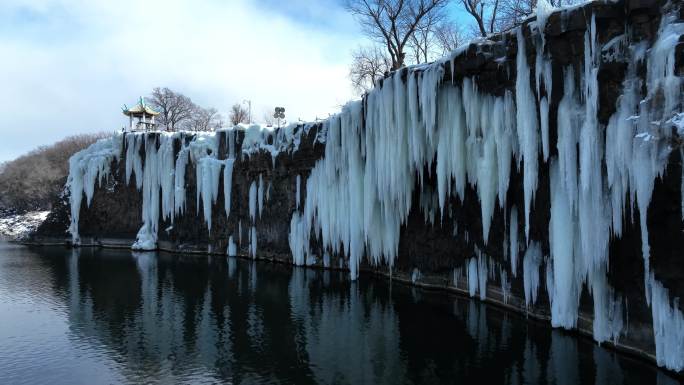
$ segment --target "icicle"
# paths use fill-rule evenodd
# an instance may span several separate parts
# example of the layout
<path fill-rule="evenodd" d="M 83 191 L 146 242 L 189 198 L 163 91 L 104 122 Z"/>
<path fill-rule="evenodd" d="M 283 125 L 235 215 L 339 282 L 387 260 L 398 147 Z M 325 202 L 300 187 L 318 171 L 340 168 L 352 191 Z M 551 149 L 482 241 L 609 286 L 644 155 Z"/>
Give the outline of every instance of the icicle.
<path fill-rule="evenodd" d="M 500 273 L 501 290 L 505 304 L 508 304 L 509 296 L 510 298 L 511 283 L 508 278 L 508 276 L 506 270 L 501 267 L 500 266 L 499 275 Z"/>
<path fill-rule="evenodd" d="M 487 267 L 487 256 L 482 253 L 478 251 L 478 277 L 479 295 L 480 299 L 484 301 L 486 299 L 487 289 L 488 265 Z"/>
<path fill-rule="evenodd" d="M 528 248 L 523 258 L 523 279 L 525 299 L 526 305 L 528 308 L 536 303 L 539 284 L 539 269 L 542 259 L 542 254 L 540 245 L 536 242 L 532 242 Z"/>
<path fill-rule="evenodd" d="M 548 161 L 550 148 L 549 137 L 549 99 L 552 93 L 552 73 L 551 62 L 546 57 L 544 53 L 546 40 L 544 32 L 548 17 L 553 12 L 554 8 L 547 0 L 538 0 L 536 10 L 536 27 L 539 34 L 539 41 L 536 45 L 536 54 L 535 73 L 537 100 L 539 104 L 542 151 L 544 161 Z M 546 96 L 542 97 L 541 88 L 542 80 Z"/>
<path fill-rule="evenodd" d="M 259 183 L 257 193 L 258 198 L 258 202 L 259 218 L 261 218 L 261 215 L 263 211 L 264 195 L 264 189 L 263 176 L 261 173 L 259 176 Z"/>
<path fill-rule="evenodd" d="M 443 215 L 446 205 L 447 198 L 451 195 L 452 179 L 455 191 L 462 201 L 466 185 L 465 134 L 464 113 L 462 107 L 460 90 L 456 87 L 443 88 L 439 94 L 437 124 L 439 135 L 437 146 L 437 160 L 436 165 L 439 206 Z"/>
<path fill-rule="evenodd" d="M 619 336 L 624 331 L 623 308 L 623 301 L 620 299 L 616 299 L 613 290 L 608 284 L 605 266 L 601 266 L 593 270 L 590 277 L 591 288 L 594 304 L 593 337 L 599 344 L 610 339 L 615 345 Z"/>
<path fill-rule="evenodd" d="M 515 107 L 511 92 L 507 91 L 503 98 L 497 98 L 494 105 L 494 109 L 492 113 L 492 121 L 493 129 L 489 133 L 495 138 L 498 167 L 497 173 L 498 177 L 498 198 L 500 207 L 506 207 L 506 197 L 509 186 L 511 167 L 511 163 L 514 151 L 515 131 Z"/>
<path fill-rule="evenodd" d="M 143 169 L 142 162 L 142 158 L 140 157 L 140 153 L 145 136 L 133 133 L 125 134 L 126 146 L 126 183 L 129 183 L 133 173 L 135 174 L 136 182 L 136 186 L 139 191 L 142 187 Z"/>
<path fill-rule="evenodd" d="M 529 218 L 538 182 L 538 162 L 539 142 L 538 125 L 535 98 L 530 87 L 530 70 L 527 61 L 524 37 L 521 26 L 517 31 L 517 40 L 518 44 L 517 53 L 516 101 L 517 109 L 516 116 L 518 137 L 524 169 L 523 181 L 526 241 L 529 240 Z"/>
<path fill-rule="evenodd" d="M 233 239 L 233 238 L 232 234 L 229 238 L 228 243 L 227 250 L 227 254 L 229 257 L 233 257 L 237 256 L 237 247 Z"/>
<path fill-rule="evenodd" d="M 249 255 L 254 259 L 256 258 L 257 252 L 257 231 L 255 226 L 251 226 L 250 228 L 249 245 Z"/>
<path fill-rule="evenodd" d="M 254 223 L 256 219 L 257 209 L 257 184 L 254 180 L 250 186 L 249 193 L 249 213 L 252 223 Z"/>
<path fill-rule="evenodd" d="M 552 326 L 570 329 L 574 328 L 577 322 L 579 299 L 579 291 L 575 276 L 575 225 L 568 197 L 562 183 L 558 162 L 553 160 L 550 165 L 551 203 L 551 219 L 549 225 L 549 241 L 553 263 L 553 292 L 549 292 L 553 299 L 551 308 L 552 318 Z"/>
<path fill-rule="evenodd" d="M 295 213 L 291 220 L 289 239 L 289 243 L 293 258 L 293 264 L 297 266 L 302 266 L 305 264 L 309 246 L 309 232 L 304 221 L 297 212 Z"/>
<path fill-rule="evenodd" d="M 159 168 L 160 185 L 161 191 L 162 219 L 169 220 L 173 223 L 175 216 L 175 164 L 174 141 L 178 136 L 177 134 L 163 133 L 159 137 L 159 146 L 158 155 L 160 159 L 158 164 Z"/>
<path fill-rule="evenodd" d="M 198 196 L 201 196 L 204 218 L 209 230 L 211 230 L 212 224 L 212 208 L 218 198 L 219 188 L 219 177 L 221 173 L 221 169 L 224 165 L 226 163 L 213 158 L 206 157 L 201 159 L 200 159 L 197 165 L 197 186 Z M 199 206 L 199 199 L 198 201 L 198 208 Z"/>
<path fill-rule="evenodd" d="M 510 213 L 509 230 L 509 244 L 511 263 L 511 270 L 513 277 L 517 277 L 517 268 L 518 262 L 517 262 L 519 250 L 518 236 L 519 232 L 518 217 L 518 213 L 517 206 L 513 206 Z"/>
<path fill-rule="evenodd" d="M 301 185 L 301 175 L 297 175 L 296 180 L 296 207 L 298 210 L 300 206 L 301 196 L 301 191 L 300 193 Z"/>
<path fill-rule="evenodd" d="M 226 135 L 228 143 L 228 159 L 231 159 L 236 160 L 235 141 L 236 131 L 233 129 L 228 129 L 230 130 L 226 131 Z"/>
<path fill-rule="evenodd" d="M 668 291 L 657 281 L 651 272 L 648 280 L 651 288 L 651 305 L 653 320 L 653 329 L 655 338 L 656 352 L 656 356 L 658 365 L 666 367 L 671 370 L 680 371 L 684 370 L 684 316 L 679 307 L 679 302 L 676 300 L 671 304 Z"/>
<path fill-rule="evenodd" d="M 231 203 L 232 181 L 233 167 L 234 163 L 234 159 L 230 158 L 225 160 L 224 173 L 223 171 L 224 191 L 224 204 L 226 216 L 227 218 L 230 217 Z"/>
<path fill-rule="evenodd" d="M 420 270 L 418 268 L 414 268 L 412 271 L 411 276 L 411 283 L 414 284 L 415 284 L 420 280 L 421 276 Z"/>
<path fill-rule="evenodd" d="M 580 178 L 579 201 L 578 211 L 580 236 L 584 261 L 583 265 L 587 272 L 606 264 L 607 260 L 610 224 L 608 220 L 610 213 L 606 205 L 604 186 L 602 173 L 603 145 L 602 140 L 603 136 L 598 123 L 598 70 L 600 49 L 597 45 L 596 35 L 595 16 L 592 16 L 590 28 L 585 35 L 585 56 L 584 91 L 585 115 L 580 130 L 579 141 L 580 157 L 579 162 Z"/>
<path fill-rule="evenodd" d="M 535 10 L 536 18 L 536 25 L 539 32 L 544 37 L 544 32 L 547 20 L 550 15 L 555 9 L 553 5 L 547 0 L 538 0 L 536 6 Z"/>
<path fill-rule="evenodd" d="M 133 250 L 156 250 L 157 246 L 157 242 L 159 219 L 160 197 L 159 190 L 160 186 L 159 161 L 157 146 L 157 137 L 151 137 L 145 139 L 145 162 L 143 174 L 142 191 L 143 202 L 142 213 L 143 225 L 137 234 L 135 243 L 131 246 Z"/>
<path fill-rule="evenodd" d="M 469 293 L 470 297 L 475 297 L 477 292 L 479 283 L 478 278 L 478 264 L 476 258 L 470 258 L 468 264 L 468 283 Z"/>

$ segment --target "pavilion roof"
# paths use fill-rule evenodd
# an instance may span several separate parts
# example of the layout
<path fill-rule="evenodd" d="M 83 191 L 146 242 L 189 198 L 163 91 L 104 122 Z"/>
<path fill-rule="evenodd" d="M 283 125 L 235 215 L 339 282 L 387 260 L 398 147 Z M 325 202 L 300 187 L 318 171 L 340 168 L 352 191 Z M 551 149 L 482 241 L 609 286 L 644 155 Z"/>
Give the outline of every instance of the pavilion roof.
<path fill-rule="evenodd" d="M 124 115 L 129 116 L 137 116 L 145 114 L 148 115 L 153 115 L 155 116 L 160 114 L 145 103 L 143 98 L 140 98 L 140 100 L 134 107 L 128 108 L 124 105 L 123 111 Z"/>

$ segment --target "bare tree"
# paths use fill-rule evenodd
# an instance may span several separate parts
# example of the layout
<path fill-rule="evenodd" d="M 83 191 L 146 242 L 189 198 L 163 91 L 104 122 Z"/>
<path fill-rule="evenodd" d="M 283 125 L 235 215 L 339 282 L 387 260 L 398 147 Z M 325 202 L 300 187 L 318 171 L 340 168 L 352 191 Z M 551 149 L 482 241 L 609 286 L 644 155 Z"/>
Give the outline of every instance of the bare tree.
<path fill-rule="evenodd" d="M 436 41 L 434 33 L 438 25 L 444 20 L 444 13 L 433 13 L 425 16 L 417 26 L 415 31 L 411 36 L 408 43 L 409 47 L 412 52 L 415 64 L 426 63 L 434 59 L 436 55 L 435 49 Z"/>
<path fill-rule="evenodd" d="M 404 65 L 406 56 L 406 46 L 420 24 L 426 17 L 444 12 L 445 7 L 449 0 L 347 0 L 346 9 L 357 18 L 365 34 L 385 48 L 391 63 L 390 70 L 395 70 L 400 68 Z"/>
<path fill-rule="evenodd" d="M 534 13 L 538 5 L 539 0 L 501 0 L 501 5 L 497 23 L 499 24 L 499 30 L 501 31 L 513 28 L 519 25 L 527 18 Z M 551 7 L 560 7 L 564 5 L 569 5 L 576 4 L 581 0 L 540 0 L 542 1 L 546 1 Z"/>
<path fill-rule="evenodd" d="M 353 57 L 349 75 L 355 90 L 360 94 L 368 91 L 373 87 L 376 80 L 380 78 L 390 70 L 391 66 L 391 61 L 378 46 L 372 46 L 370 47 L 360 47 L 352 53 Z"/>
<path fill-rule="evenodd" d="M 229 115 L 229 119 L 230 123 L 234 126 L 243 123 L 249 123 L 249 112 L 238 103 L 235 103 L 231 108 Z"/>
<path fill-rule="evenodd" d="M 192 118 L 194 113 L 197 108 L 190 98 L 180 93 L 175 92 L 167 88 L 162 88 L 156 87 L 149 98 L 149 102 L 160 114 L 158 118 L 160 124 L 166 127 L 167 130 L 174 130 L 178 127 Z"/>
<path fill-rule="evenodd" d="M 481 36 L 485 37 L 489 34 L 495 32 L 497 26 L 496 21 L 499 10 L 499 5 L 501 0 L 460 0 L 464 8 L 476 21 L 478 31 Z"/>
<path fill-rule="evenodd" d="M 434 34 L 438 46 L 441 51 L 441 55 L 445 55 L 457 49 L 462 43 L 461 32 L 455 24 L 451 22 L 443 22 L 436 26 Z"/>
<path fill-rule="evenodd" d="M 193 112 L 192 118 L 190 122 L 190 128 L 197 131 L 209 131 L 215 129 L 221 121 L 221 116 L 215 108 L 203 108 L 197 106 Z"/>

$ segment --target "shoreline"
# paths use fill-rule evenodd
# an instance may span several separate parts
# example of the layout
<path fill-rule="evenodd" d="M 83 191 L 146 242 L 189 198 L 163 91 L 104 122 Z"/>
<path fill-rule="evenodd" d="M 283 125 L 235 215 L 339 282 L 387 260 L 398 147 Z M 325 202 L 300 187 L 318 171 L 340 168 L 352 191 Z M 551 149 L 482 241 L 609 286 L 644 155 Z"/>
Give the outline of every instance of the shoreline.
<path fill-rule="evenodd" d="M 530 311 L 501 300 L 504 296 L 499 287 L 487 284 L 487 296 L 483 300 L 478 296 L 470 296 L 468 290 L 451 285 L 442 285 L 412 280 L 410 274 L 402 272 L 392 274 L 377 268 L 371 268 L 367 266 L 359 266 L 359 272 L 367 276 L 383 279 L 391 284 L 395 282 L 408 287 L 415 287 L 430 292 L 444 294 L 477 301 L 501 310 L 510 312 L 524 317 L 527 322 L 533 322 L 542 323 L 551 329 L 556 329 L 573 337 L 588 339 L 594 344 L 616 352 L 626 357 L 643 362 L 649 365 L 679 381 L 684 381 L 684 371 L 678 372 L 657 365 L 657 359 L 655 355 L 645 350 L 625 344 L 606 341 L 599 343 L 593 338 L 592 324 L 593 319 L 580 312 L 576 328 L 571 330 L 552 327 L 550 323 L 551 319 L 549 315 Z M 184 254 L 200 256 L 219 256 L 231 258 L 226 253 L 195 250 L 182 250 L 160 247 L 155 250 L 131 250 L 130 246 L 135 240 L 118 239 L 119 243 L 106 243 L 102 242 L 82 244 L 75 246 L 65 239 L 55 239 L 51 242 L 42 242 L 19 240 L 7 242 L 30 247 L 46 247 L 59 246 L 72 249 L 79 248 L 125 249 L 138 253 L 155 252 L 169 253 L 173 255 Z M 349 268 L 331 267 L 325 267 L 321 265 L 297 266 L 289 260 L 272 257 L 258 257 L 254 258 L 241 254 L 233 257 L 245 260 L 279 264 L 310 269 L 349 272 Z M 520 301 L 521 299 L 510 294 L 510 298 Z M 499 298 L 493 297 L 490 293 L 497 294 Z"/>

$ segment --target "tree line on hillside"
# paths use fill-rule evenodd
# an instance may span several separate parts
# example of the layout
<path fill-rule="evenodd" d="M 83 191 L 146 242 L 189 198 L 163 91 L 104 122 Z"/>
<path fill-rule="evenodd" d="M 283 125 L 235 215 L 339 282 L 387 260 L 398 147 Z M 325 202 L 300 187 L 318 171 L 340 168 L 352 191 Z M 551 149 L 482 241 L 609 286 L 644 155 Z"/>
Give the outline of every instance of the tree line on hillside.
<path fill-rule="evenodd" d="M 357 20 L 363 33 L 369 40 L 370 44 L 358 48 L 353 52 L 349 75 L 353 87 L 360 94 L 367 92 L 372 88 L 377 80 L 406 65 L 427 63 L 447 54 L 470 39 L 477 37 L 486 37 L 491 34 L 509 30 L 521 24 L 524 20 L 535 12 L 538 0 L 346 0 L 345 7 Z M 473 23 L 468 29 L 458 24 L 450 17 L 455 6 L 470 16 Z M 540 0 L 557 7 L 576 3 L 580 0 Z"/>
<path fill-rule="evenodd" d="M 66 138 L 50 146 L 42 146 L 14 160 L 0 164 L 0 211 L 11 211 L 20 212 L 50 209 L 52 201 L 63 189 L 69 169 L 69 159 L 73 154 L 90 145 L 100 138 L 109 137 L 111 133 L 98 133 L 72 136 Z"/>

